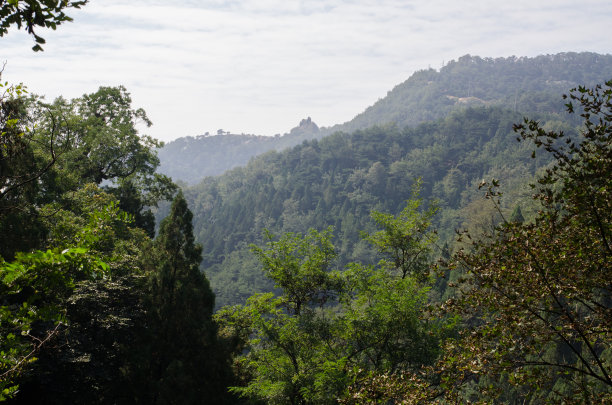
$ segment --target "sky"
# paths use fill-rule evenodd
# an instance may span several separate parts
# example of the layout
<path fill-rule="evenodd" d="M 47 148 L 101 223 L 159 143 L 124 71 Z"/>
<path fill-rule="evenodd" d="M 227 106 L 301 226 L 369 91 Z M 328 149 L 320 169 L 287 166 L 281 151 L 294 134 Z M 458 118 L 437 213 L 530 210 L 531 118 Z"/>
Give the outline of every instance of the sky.
<path fill-rule="evenodd" d="M 612 2 L 607 0 L 317 0 L 91 0 L 83 9 L 68 11 L 75 21 L 58 26 L 56 31 L 38 31 L 47 41 L 44 52 L 32 52 L 33 40 L 24 31 L 12 30 L 0 40 L 0 62 L 7 62 L 2 79 L 14 83 L 23 82 L 32 93 L 43 95 L 49 100 L 59 96 L 71 98 L 94 92 L 101 86 L 124 85 L 131 94 L 134 108 L 144 108 L 154 125 L 140 132 L 165 141 L 219 130 L 262 135 L 284 134 L 309 115 L 319 126 L 329 126 L 350 120 L 416 71 L 429 68 L 439 69 L 443 64 L 467 54 L 486 57 L 529 56 L 575 51 L 611 53 Z"/>

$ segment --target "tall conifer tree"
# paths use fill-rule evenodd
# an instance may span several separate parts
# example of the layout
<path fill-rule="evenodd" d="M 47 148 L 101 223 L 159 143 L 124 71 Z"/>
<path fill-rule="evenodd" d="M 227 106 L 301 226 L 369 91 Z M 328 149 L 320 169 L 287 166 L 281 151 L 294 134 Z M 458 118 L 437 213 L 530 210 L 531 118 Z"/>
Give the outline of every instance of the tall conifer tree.
<path fill-rule="evenodd" d="M 173 202 L 170 214 L 161 224 L 159 234 L 155 242 L 156 268 L 151 277 L 149 307 L 148 354 L 144 359 L 147 364 L 147 384 L 141 385 L 147 390 L 141 395 L 144 403 L 175 403 L 188 404 L 197 403 L 223 403 L 226 399 L 225 383 L 228 369 L 219 349 L 216 338 L 217 327 L 212 318 L 214 306 L 214 295 L 204 274 L 199 271 L 202 248 L 195 243 L 192 228 L 192 215 L 183 196 L 180 192 Z"/>

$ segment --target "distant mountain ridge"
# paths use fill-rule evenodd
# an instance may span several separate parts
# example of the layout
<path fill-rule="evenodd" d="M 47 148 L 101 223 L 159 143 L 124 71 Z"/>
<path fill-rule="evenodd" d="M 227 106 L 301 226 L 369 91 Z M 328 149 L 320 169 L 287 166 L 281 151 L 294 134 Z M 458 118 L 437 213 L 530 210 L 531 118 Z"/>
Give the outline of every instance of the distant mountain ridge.
<path fill-rule="evenodd" d="M 279 151 L 299 144 L 305 140 L 316 138 L 319 132 L 319 127 L 309 117 L 302 120 L 299 125 L 283 136 L 265 136 L 249 134 L 236 134 L 226 133 L 214 135 L 205 135 L 182 137 L 168 143 L 158 151 L 160 162 L 159 171 L 170 176 L 175 180 L 193 184 L 205 177 L 218 175 L 235 167 L 246 164 L 251 158 L 271 150 Z"/>
<path fill-rule="evenodd" d="M 612 55 L 573 52 L 533 57 L 484 58 L 466 55 L 450 62 L 439 70 L 430 69 L 418 71 L 350 121 L 330 127 L 319 128 L 310 117 L 301 121 L 299 125 L 284 135 L 272 137 L 240 134 L 229 134 L 180 138 L 168 143 L 159 151 L 160 171 L 178 180 L 193 184 L 208 176 L 218 175 L 232 168 L 245 165 L 251 158 L 271 150 L 279 151 L 298 145 L 307 140 L 318 139 L 338 131 L 350 132 L 375 126 L 415 127 L 421 123 L 443 118 L 453 111 L 476 105 L 494 105 L 524 113 L 560 113 L 564 106 L 558 95 L 577 85 L 591 85 L 612 79 Z"/>

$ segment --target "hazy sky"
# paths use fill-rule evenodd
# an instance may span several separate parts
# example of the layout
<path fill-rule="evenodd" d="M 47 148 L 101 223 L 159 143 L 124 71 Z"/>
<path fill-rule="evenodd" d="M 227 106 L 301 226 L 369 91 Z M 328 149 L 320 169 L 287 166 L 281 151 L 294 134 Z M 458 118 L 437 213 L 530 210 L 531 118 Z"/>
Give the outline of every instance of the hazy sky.
<path fill-rule="evenodd" d="M 44 53 L 32 53 L 33 40 L 22 31 L 14 31 L 0 40 L 0 61 L 8 61 L 3 79 L 26 84 L 32 93 L 45 94 L 49 100 L 60 95 L 70 98 L 93 92 L 100 86 L 124 85 L 132 95 L 135 107 L 144 107 L 155 126 L 142 131 L 162 140 L 223 130 L 270 135 L 286 132 L 309 115 L 319 126 L 328 126 L 349 120 L 418 70 L 430 67 L 438 69 L 443 63 L 469 53 L 483 57 L 526 56 L 572 51 L 611 52 L 612 1 L 606 0 L 403 0 L 307 0 L 92 0 L 83 9 L 71 11 L 74 22 L 60 26 L 57 31 L 39 31 L 47 40 Z"/>

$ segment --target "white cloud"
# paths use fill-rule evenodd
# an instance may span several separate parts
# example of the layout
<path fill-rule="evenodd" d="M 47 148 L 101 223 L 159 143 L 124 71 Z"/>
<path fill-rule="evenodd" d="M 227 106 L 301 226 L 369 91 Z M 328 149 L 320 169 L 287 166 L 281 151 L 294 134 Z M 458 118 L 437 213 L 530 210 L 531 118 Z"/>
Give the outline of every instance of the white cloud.
<path fill-rule="evenodd" d="M 485 1 L 325 0 L 294 1 L 286 0 L 92 0 L 89 5 L 72 13 L 76 22 L 60 26 L 56 32 L 45 32 L 48 43 L 43 54 L 30 52 L 31 40 L 23 33 L 12 33 L 1 41 L 0 59 L 9 60 L 4 79 L 25 82 L 34 92 L 72 97 L 95 90 L 98 86 L 124 84 L 132 94 L 135 105 L 144 107 L 155 124 L 149 131 L 154 136 L 168 140 L 179 136 L 194 135 L 219 129 L 267 134 L 286 132 L 308 114 L 320 125 L 330 125 L 350 119 L 416 70 L 430 67 L 439 68 L 442 63 L 468 53 L 483 56 L 535 55 L 565 51 L 584 51 L 611 52 L 606 34 L 612 15 L 612 5 L 604 0 Z"/>

